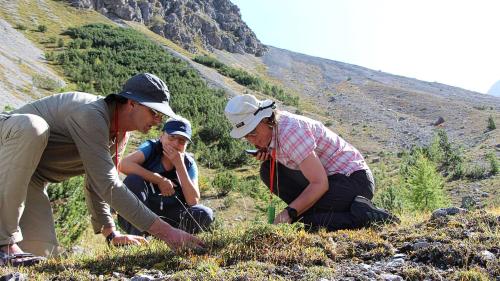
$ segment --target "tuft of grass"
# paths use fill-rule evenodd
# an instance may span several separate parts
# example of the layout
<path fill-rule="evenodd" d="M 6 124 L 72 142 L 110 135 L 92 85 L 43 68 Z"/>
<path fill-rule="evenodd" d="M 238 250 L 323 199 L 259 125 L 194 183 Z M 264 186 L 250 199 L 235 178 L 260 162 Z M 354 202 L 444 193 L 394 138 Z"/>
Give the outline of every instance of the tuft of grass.
<path fill-rule="evenodd" d="M 468 270 L 460 271 L 456 273 L 456 279 L 460 280 L 461 281 L 486 281 L 490 280 L 487 274 L 483 273 L 485 271 L 479 268 L 475 267 Z"/>

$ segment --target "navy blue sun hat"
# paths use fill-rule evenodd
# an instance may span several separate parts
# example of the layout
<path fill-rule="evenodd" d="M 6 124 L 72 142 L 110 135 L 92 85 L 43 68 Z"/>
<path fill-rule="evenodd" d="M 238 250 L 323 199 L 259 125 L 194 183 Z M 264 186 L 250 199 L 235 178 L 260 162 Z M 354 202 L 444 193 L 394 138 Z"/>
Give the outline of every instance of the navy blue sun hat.
<path fill-rule="evenodd" d="M 181 117 L 176 117 L 178 118 L 171 118 L 167 120 L 163 127 L 163 131 L 170 135 L 180 135 L 186 137 L 191 143 L 192 130 L 190 122 L 186 119 Z"/>
<path fill-rule="evenodd" d="M 167 85 L 160 78 L 153 74 L 147 73 L 141 73 L 132 77 L 126 81 L 122 88 L 122 91 L 116 95 L 122 96 L 126 98 L 137 102 L 143 105 L 151 108 L 171 117 L 175 117 L 177 116 L 169 105 L 170 95 Z"/>

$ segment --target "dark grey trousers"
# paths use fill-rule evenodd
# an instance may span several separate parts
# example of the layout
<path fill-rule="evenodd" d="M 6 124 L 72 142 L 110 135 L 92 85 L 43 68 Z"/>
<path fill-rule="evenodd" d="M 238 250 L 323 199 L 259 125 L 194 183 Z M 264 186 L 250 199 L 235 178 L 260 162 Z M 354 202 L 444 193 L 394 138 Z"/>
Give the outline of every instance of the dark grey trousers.
<path fill-rule="evenodd" d="M 297 221 L 302 222 L 313 231 L 324 228 L 330 231 L 359 228 L 365 225 L 366 221 L 359 218 L 350 213 L 350 208 L 351 204 L 356 196 L 360 195 L 372 200 L 375 186 L 373 176 L 369 170 L 359 170 L 348 176 L 341 174 L 336 174 L 328 176 L 329 188 L 327 192 L 309 209 L 298 217 Z M 278 177 L 274 177 L 274 193 L 285 202 L 289 204 L 297 198 L 302 193 L 309 183 L 300 170 L 293 170 L 288 168 L 279 162 L 276 168 Z M 264 161 L 261 166 L 260 173 L 261 178 L 265 184 L 269 187 L 270 183 L 270 161 Z M 276 179 L 278 179 L 279 187 L 276 187 Z"/>
<path fill-rule="evenodd" d="M 150 186 L 142 177 L 135 175 L 130 175 L 125 178 L 124 183 L 148 208 L 158 215 L 165 221 L 174 227 L 179 228 L 190 233 L 197 233 L 208 229 L 211 224 L 214 220 L 214 215 L 212 209 L 201 204 L 192 206 L 188 206 L 184 200 L 180 199 L 176 199 L 171 196 L 169 197 L 162 196 L 159 191 L 153 192 Z M 138 229 L 122 217 L 118 215 L 118 226 L 129 234 L 140 235 L 147 234 Z"/>

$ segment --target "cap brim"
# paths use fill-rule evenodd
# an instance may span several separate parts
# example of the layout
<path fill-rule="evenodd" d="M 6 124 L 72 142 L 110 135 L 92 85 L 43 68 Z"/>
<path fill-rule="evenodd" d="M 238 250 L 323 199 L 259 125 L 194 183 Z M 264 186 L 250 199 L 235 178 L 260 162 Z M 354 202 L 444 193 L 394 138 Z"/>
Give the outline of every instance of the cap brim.
<path fill-rule="evenodd" d="M 170 117 L 174 118 L 178 118 L 178 115 L 174 113 L 174 112 L 171 108 L 167 102 L 162 103 L 152 102 L 145 102 L 137 101 L 141 104 L 145 106 L 149 107 L 162 113 Z"/>
<path fill-rule="evenodd" d="M 273 110 L 272 108 L 268 108 L 259 112 L 253 120 L 249 123 L 242 127 L 238 128 L 233 128 L 230 133 L 230 136 L 234 138 L 242 138 L 253 130 L 255 129 L 262 119 L 268 117 L 272 115 Z"/>
<path fill-rule="evenodd" d="M 143 98 L 139 95 L 128 92 L 122 92 L 118 94 L 128 99 L 133 100 L 145 106 L 149 107 L 166 115 L 175 118 L 179 117 L 174 112 L 169 105 L 170 104 L 166 101 L 162 102 L 154 102 L 148 99 Z"/>
<path fill-rule="evenodd" d="M 191 142 L 191 138 L 184 132 L 178 131 L 175 131 L 171 132 L 167 132 L 167 134 L 172 135 L 180 135 L 186 138 Z"/>

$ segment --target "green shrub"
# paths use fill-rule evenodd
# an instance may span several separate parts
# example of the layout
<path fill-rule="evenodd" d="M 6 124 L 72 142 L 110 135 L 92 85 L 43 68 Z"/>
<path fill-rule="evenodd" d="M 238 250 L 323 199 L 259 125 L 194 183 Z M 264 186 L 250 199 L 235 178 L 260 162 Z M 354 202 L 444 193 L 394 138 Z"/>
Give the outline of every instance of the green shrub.
<path fill-rule="evenodd" d="M 4 106 L 4 112 L 9 112 L 15 109 L 15 108 L 10 105 L 9 106 L 8 104 Z"/>
<path fill-rule="evenodd" d="M 374 197 L 374 201 L 377 206 L 394 212 L 402 212 L 406 205 L 405 202 L 405 195 L 406 190 L 403 188 L 395 186 L 390 186 L 386 187 L 382 186 L 384 187 L 379 188 Z"/>
<path fill-rule="evenodd" d="M 448 137 L 446 131 L 442 129 L 438 129 L 435 133 L 433 140 L 430 146 L 422 149 L 422 150 L 429 159 L 438 165 L 439 170 L 444 172 L 446 176 L 447 175 L 452 175 L 453 178 L 460 178 L 464 175 L 463 168 L 464 161 L 462 155 L 462 150 L 459 148 L 454 146 L 449 142 Z"/>
<path fill-rule="evenodd" d="M 481 179 L 485 177 L 486 169 L 484 166 L 480 165 L 474 165 L 470 167 L 466 170 L 465 177 L 469 178 L 470 179 Z"/>
<path fill-rule="evenodd" d="M 491 131 L 496 129 L 496 125 L 494 120 L 492 116 L 490 115 L 488 118 L 487 124 L 488 122 L 487 127 L 488 131 Z"/>
<path fill-rule="evenodd" d="M 57 41 L 57 47 L 61 48 L 64 47 L 64 42 L 63 38 L 59 38 Z"/>
<path fill-rule="evenodd" d="M 476 267 L 473 267 L 468 270 L 463 270 L 459 271 L 455 274 L 456 276 L 456 280 L 467 281 L 487 281 L 491 279 L 488 276 L 487 272 L 482 272 L 484 271 L 480 268 Z"/>
<path fill-rule="evenodd" d="M 48 76 L 38 74 L 34 74 L 32 78 L 33 85 L 38 88 L 43 89 L 50 91 L 52 91 L 58 89 L 62 86 L 58 81 Z"/>
<path fill-rule="evenodd" d="M 486 155 L 486 157 L 490 164 L 490 173 L 493 175 L 497 175 L 499 172 L 499 163 L 498 158 L 497 158 L 495 153 L 493 152 L 491 152 Z"/>
<path fill-rule="evenodd" d="M 408 160 L 406 166 L 402 171 L 403 181 L 405 184 L 407 191 L 405 194 L 407 200 L 415 211 L 430 211 L 445 206 L 449 200 L 444 191 L 444 179 L 439 173 L 435 164 L 431 161 L 421 152 L 417 152 L 410 156 L 412 159 Z"/>
<path fill-rule="evenodd" d="M 54 61 L 55 59 L 55 53 L 51 51 L 50 52 L 46 52 L 45 55 L 45 59 L 48 61 Z"/>
<path fill-rule="evenodd" d="M 47 27 L 44 25 L 38 25 L 37 29 L 38 31 L 43 33 L 47 31 Z"/>
<path fill-rule="evenodd" d="M 222 171 L 218 173 L 217 173 L 212 182 L 212 186 L 217 192 L 219 196 L 225 196 L 231 191 L 237 188 L 238 182 L 238 180 L 236 174 L 232 171 Z"/>
<path fill-rule="evenodd" d="M 243 70 L 234 68 L 226 65 L 216 59 L 212 57 L 203 55 L 204 56 L 196 56 L 193 60 L 196 62 L 218 70 L 218 72 L 225 76 L 232 78 L 238 83 L 249 88 L 250 89 L 261 92 L 266 95 L 271 96 L 281 101 L 286 105 L 298 106 L 299 102 L 298 96 L 294 96 L 289 94 L 285 92 L 282 88 L 275 85 L 270 85 L 260 78 L 249 73 Z"/>
<path fill-rule="evenodd" d="M 393 177 L 389 176 L 388 168 L 384 162 L 380 162 L 380 163 L 372 168 L 373 174 L 376 184 L 374 199 L 373 200 L 377 206 L 395 212 L 400 212 L 406 207 L 404 194 L 406 190 L 400 186 L 402 186 L 397 179 L 397 177 Z"/>
<path fill-rule="evenodd" d="M 25 30 L 28 28 L 23 24 L 19 23 L 15 25 L 15 29 L 21 30 Z"/>
<path fill-rule="evenodd" d="M 65 246 L 69 246 L 78 240 L 88 226 L 87 214 L 88 214 L 83 191 L 84 187 L 84 181 L 82 175 L 57 184 L 51 184 L 48 189 L 49 198 L 52 203 L 56 232 L 59 242 Z"/>

